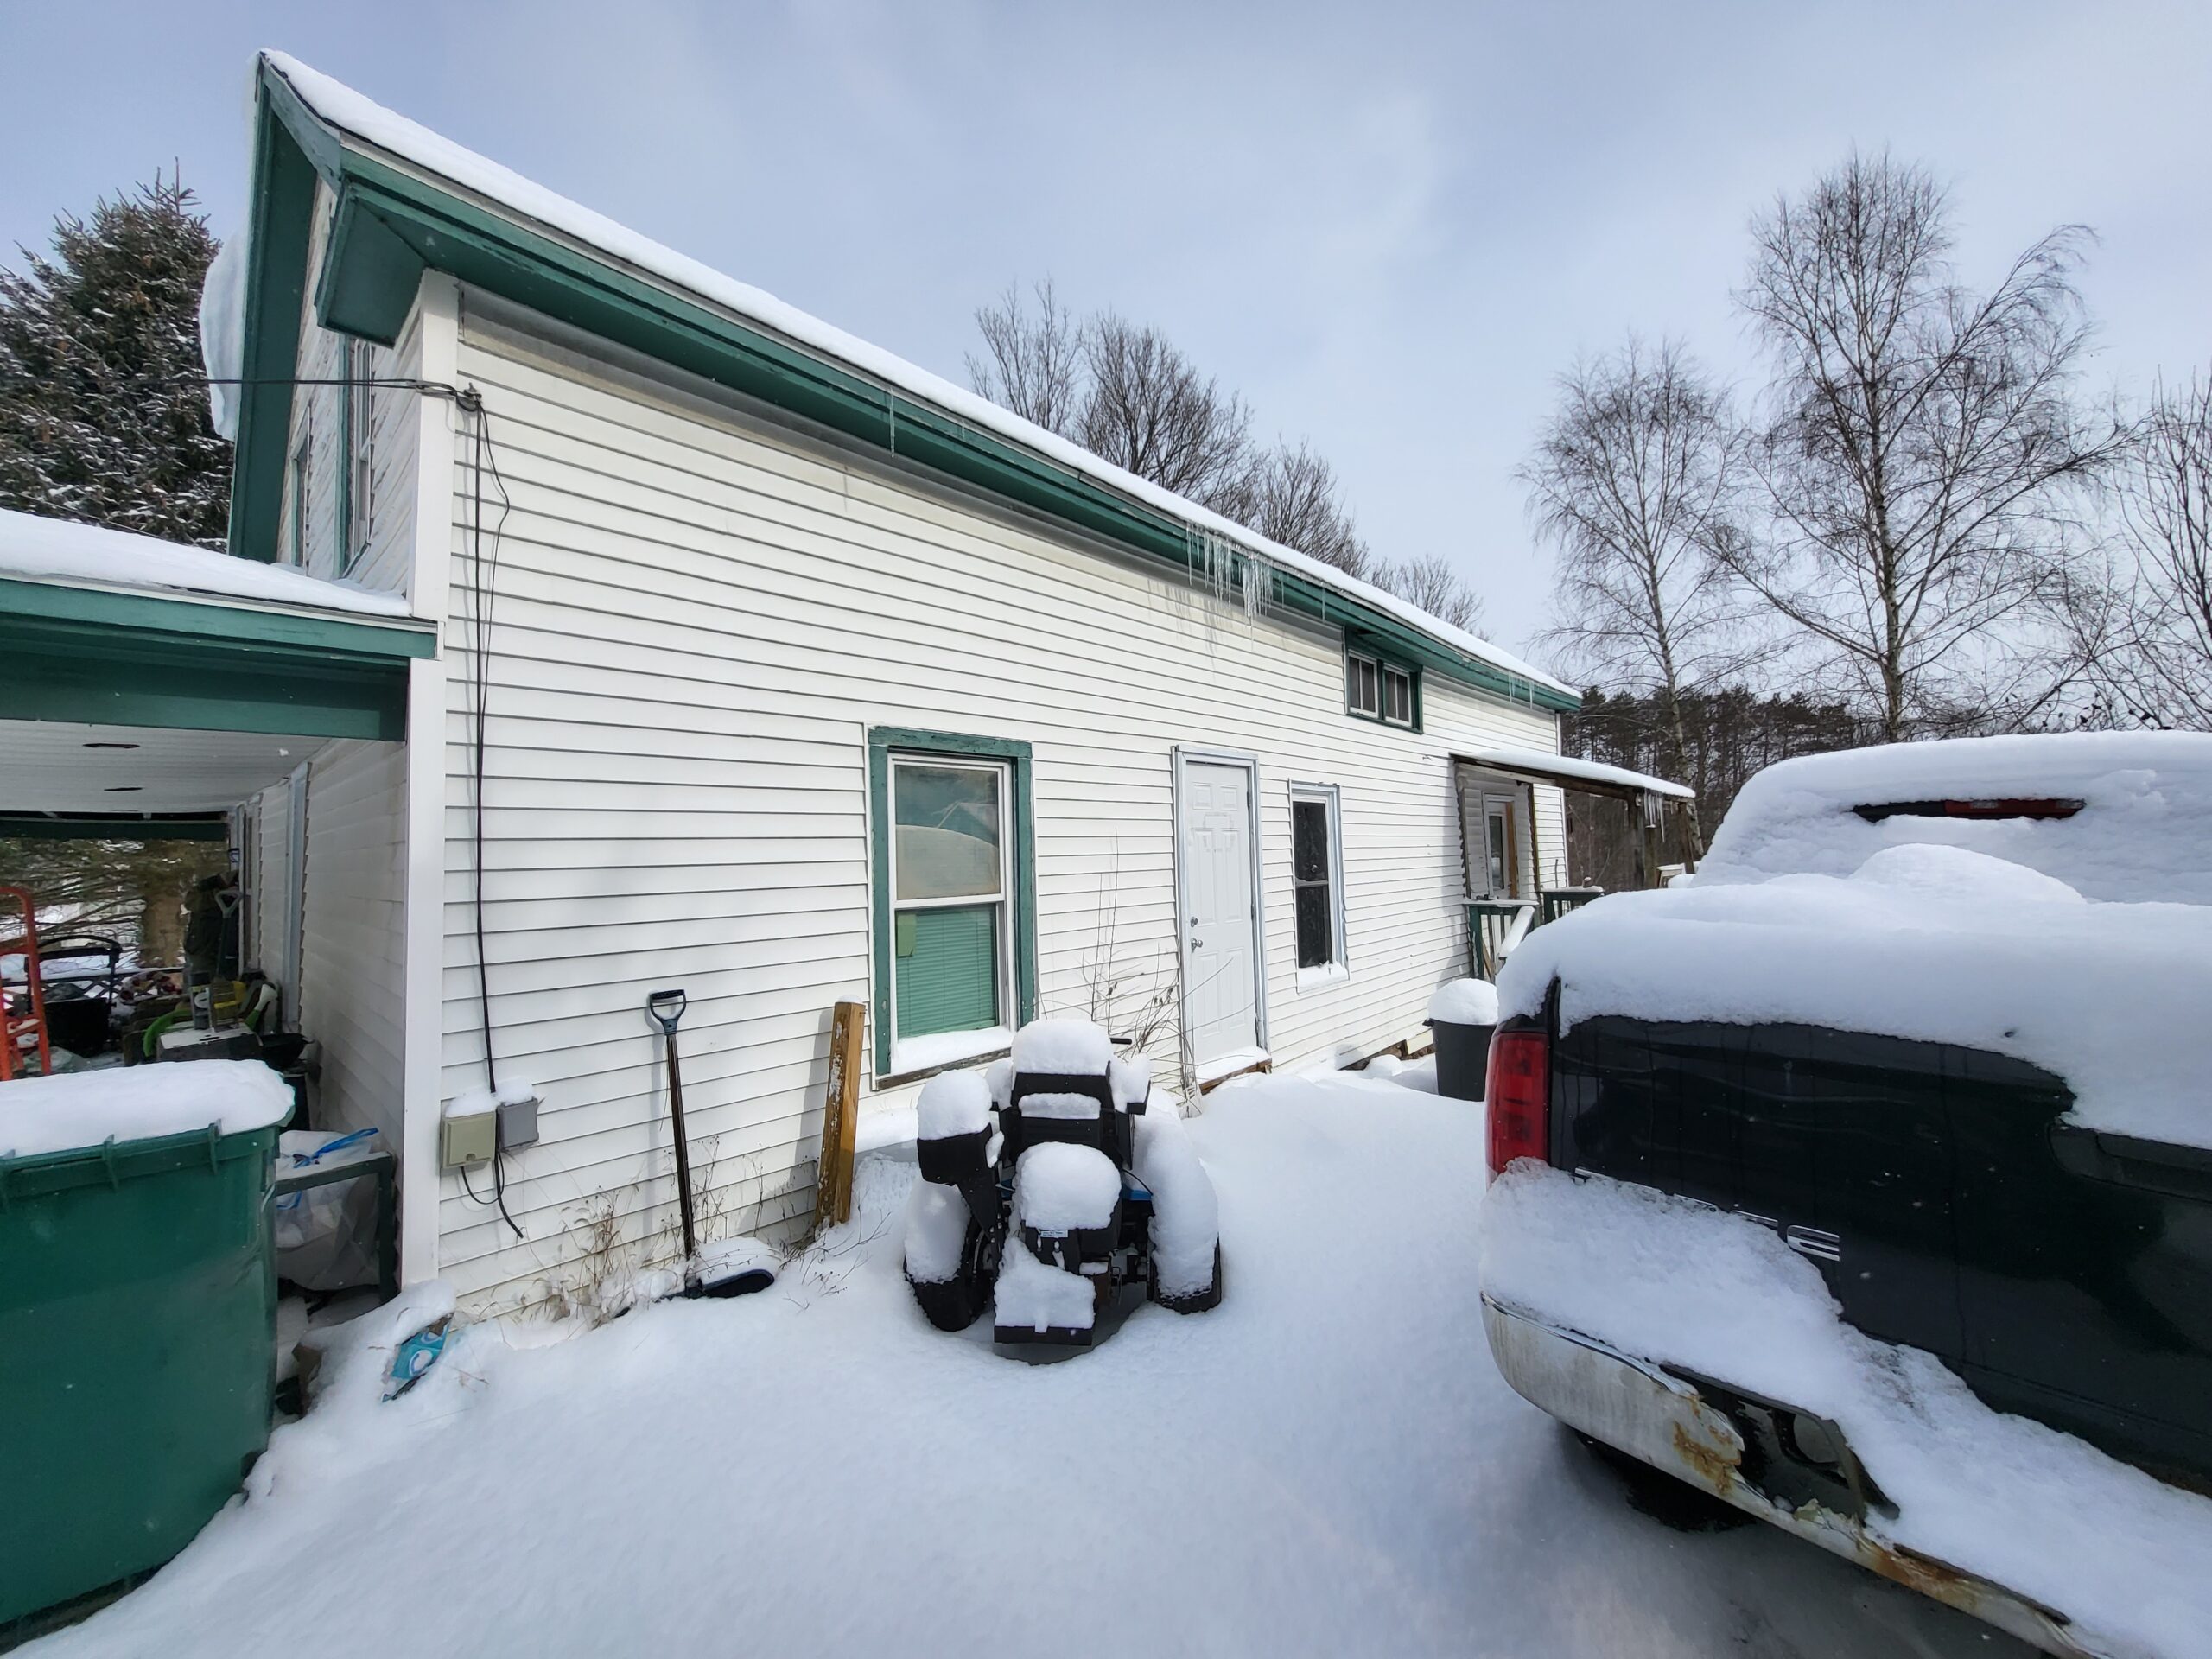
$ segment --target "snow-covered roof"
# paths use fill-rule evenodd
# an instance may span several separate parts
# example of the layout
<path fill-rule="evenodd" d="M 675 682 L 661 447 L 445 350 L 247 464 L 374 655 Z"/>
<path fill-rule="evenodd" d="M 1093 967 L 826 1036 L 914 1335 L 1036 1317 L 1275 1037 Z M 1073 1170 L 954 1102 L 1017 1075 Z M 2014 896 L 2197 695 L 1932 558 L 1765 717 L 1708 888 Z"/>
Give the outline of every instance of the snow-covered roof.
<path fill-rule="evenodd" d="M 1466 751 L 1465 759 L 1504 769 L 1541 772 L 1549 777 L 1576 779 L 1617 787 L 1645 791 L 1672 798 L 1691 798 L 1694 792 L 1688 786 L 1622 767 L 1543 751 L 1504 747 L 1487 747 Z"/>
<path fill-rule="evenodd" d="M 652 240 L 408 119 L 280 51 L 262 54 L 317 118 L 334 130 L 499 209 L 777 335 L 1198 530 L 1217 535 L 1269 563 L 1370 606 L 1439 642 L 1514 676 L 1572 698 L 1578 690 L 1512 654 L 1303 553 L 1279 543 L 1119 467 L 965 389 Z"/>
<path fill-rule="evenodd" d="M 1778 764 L 1745 785 L 1691 884 L 1605 898 L 1528 935 L 1499 976 L 1503 1014 L 1535 1013 L 1556 979 L 1562 1026 L 1599 1014 L 1737 1024 L 1798 1023 L 1942 1043 L 2018 1057 L 2054 1072 L 2075 1094 L 2074 1122 L 2099 1130 L 2212 1149 L 2212 1113 L 2202 1082 L 2212 1068 L 2212 735 L 2132 734 L 1965 740 L 1857 751 Z M 2082 803 L 2070 816 L 1974 817 L 1923 810 L 1867 819 L 1857 807 L 1955 802 Z"/>
<path fill-rule="evenodd" d="M 377 616 L 404 616 L 409 609 L 404 596 L 371 589 L 349 582 L 323 580 L 295 570 L 133 532 L 0 509 L 0 576 L 133 588 L 189 592 Z"/>

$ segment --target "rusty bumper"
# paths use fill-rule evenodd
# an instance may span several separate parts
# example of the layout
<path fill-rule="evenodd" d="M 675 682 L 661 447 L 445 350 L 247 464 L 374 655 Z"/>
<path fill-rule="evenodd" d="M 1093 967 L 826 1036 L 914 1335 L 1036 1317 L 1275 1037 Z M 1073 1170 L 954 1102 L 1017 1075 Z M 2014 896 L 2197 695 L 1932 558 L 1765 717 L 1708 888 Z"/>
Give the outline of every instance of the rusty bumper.
<path fill-rule="evenodd" d="M 1868 1484 L 1834 1424 L 1821 1425 L 1834 1436 L 1836 1458 L 1819 1476 L 1836 1495 L 1831 1502 L 1805 1494 L 1805 1484 L 1768 1475 L 1765 1486 L 1798 1488 L 1784 1497 L 1764 1489 L 1746 1473 L 1746 1454 L 1757 1430 L 1745 1413 L 1790 1412 L 1786 1404 L 1756 1401 L 1676 1376 L 1649 1362 L 1484 1297 L 1484 1315 L 1488 1342 L 1501 1373 L 1522 1396 L 1564 1423 L 1753 1515 L 2055 1654 L 2078 1659 L 2109 1659 L 2107 1651 L 2057 1611 L 1981 1578 L 1872 1535 L 1862 1520 Z M 1749 1462 L 1773 1467 L 1771 1456 L 1754 1456 Z"/>

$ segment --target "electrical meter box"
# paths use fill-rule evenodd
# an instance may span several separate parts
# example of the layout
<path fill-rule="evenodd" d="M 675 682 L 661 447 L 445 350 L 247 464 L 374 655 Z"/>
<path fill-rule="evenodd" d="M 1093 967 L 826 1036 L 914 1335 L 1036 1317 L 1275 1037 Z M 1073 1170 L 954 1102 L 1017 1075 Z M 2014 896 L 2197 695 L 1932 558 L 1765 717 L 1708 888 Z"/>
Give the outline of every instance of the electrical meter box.
<path fill-rule="evenodd" d="M 448 1114 L 442 1121 L 441 1164 L 448 1170 L 491 1162 L 498 1152 L 498 1111 L 488 1104 L 485 1110 L 460 1115 Z"/>

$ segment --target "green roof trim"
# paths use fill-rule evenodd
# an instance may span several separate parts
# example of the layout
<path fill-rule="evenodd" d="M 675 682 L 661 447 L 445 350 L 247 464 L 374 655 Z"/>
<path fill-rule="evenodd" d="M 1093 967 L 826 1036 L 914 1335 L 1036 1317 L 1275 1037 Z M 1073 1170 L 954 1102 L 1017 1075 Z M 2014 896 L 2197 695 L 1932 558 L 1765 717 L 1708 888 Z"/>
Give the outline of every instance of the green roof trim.
<path fill-rule="evenodd" d="M 1206 556 L 1199 537 L 1183 520 L 694 300 L 351 147 L 308 109 L 279 73 L 262 65 L 254 226 L 257 238 L 279 213 L 297 212 L 300 222 L 284 233 L 304 247 L 313 198 L 276 200 L 282 171 L 269 158 L 287 149 L 312 162 L 338 201 L 315 289 L 319 321 L 391 346 L 398 335 L 426 269 L 445 271 L 462 282 L 1029 510 L 1203 579 Z M 1302 573 L 1274 567 L 1272 601 L 1279 608 L 1370 637 L 1401 658 L 1509 700 L 1553 711 L 1574 710 L 1580 700 L 1443 642 L 1397 616 Z M 284 456 L 281 437 L 268 454 L 247 448 L 244 423 L 234 496 L 232 551 L 257 554 L 238 533 L 266 525 L 267 556 L 272 556 Z M 267 300 L 281 308 L 270 321 L 296 357 L 298 300 L 287 311 L 276 283 L 248 291 L 249 355 Z M 289 394 L 264 400 L 271 418 L 289 426 Z M 261 418 L 261 401 L 248 398 L 246 415 Z"/>
<path fill-rule="evenodd" d="M 0 683 L 0 718 L 391 740 L 404 738 L 409 659 L 435 655 L 437 638 L 429 626 L 374 623 L 188 599 L 0 578 L 0 655 L 11 671 Z"/>
<path fill-rule="evenodd" d="M 256 105 L 253 174 L 250 198 L 244 348 L 240 364 L 239 411 L 227 537 L 231 553 L 266 563 L 276 561 L 283 480 L 287 455 L 306 270 L 317 169 L 289 127 L 277 119 L 277 105 L 264 95 Z M 257 326 L 260 318 L 289 319 L 276 327 Z"/>
<path fill-rule="evenodd" d="M 150 815 L 70 813 L 0 813 L 0 838 L 117 841 L 226 841 L 228 835 L 228 819 L 221 814 Z"/>

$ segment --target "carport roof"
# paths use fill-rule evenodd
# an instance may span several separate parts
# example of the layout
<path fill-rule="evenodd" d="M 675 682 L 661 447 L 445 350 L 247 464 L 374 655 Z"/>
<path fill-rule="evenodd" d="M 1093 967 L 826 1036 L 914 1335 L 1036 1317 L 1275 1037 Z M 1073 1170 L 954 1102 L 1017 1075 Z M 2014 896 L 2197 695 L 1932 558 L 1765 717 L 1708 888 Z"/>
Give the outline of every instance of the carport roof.
<path fill-rule="evenodd" d="M 327 738 L 399 739 L 404 736 L 408 660 L 436 654 L 435 626 L 404 616 L 404 599 L 130 533 L 0 511 L 0 721 L 57 721 Z"/>

